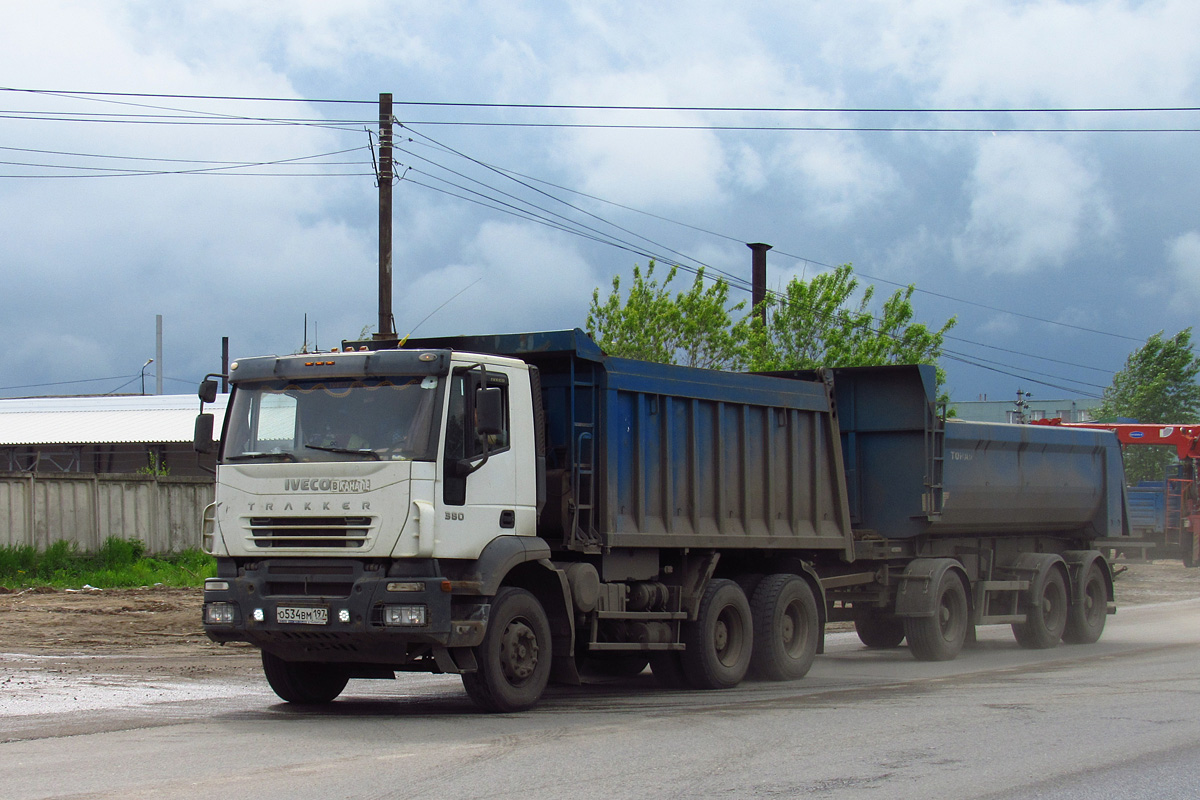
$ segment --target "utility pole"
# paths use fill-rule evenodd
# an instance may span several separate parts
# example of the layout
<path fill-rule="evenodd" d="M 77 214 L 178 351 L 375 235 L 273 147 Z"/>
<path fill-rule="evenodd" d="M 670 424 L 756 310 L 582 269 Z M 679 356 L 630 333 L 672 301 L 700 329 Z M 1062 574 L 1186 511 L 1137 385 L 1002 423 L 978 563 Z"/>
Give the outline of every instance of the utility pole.
<path fill-rule="evenodd" d="M 379 238 L 379 291 L 378 306 L 379 314 L 377 331 L 372 337 L 377 340 L 395 339 L 392 309 L 392 196 L 393 164 L 392 147 L 393 143 L 392 114 L 393 101 L 391 93 L 379 93 L 379 157 L 378 174 L 379 208 L 378 234 Z"/>
<path fill-rule="evenodd" d="M 155 370 L 156 374 L 155 379 L 155 395 L 163 395 L 163 379 L 164 375 L 163 364 L 163 316 L 160 314 L 156 316 L 156 351 L 155 362 L 156 366 Z"/>

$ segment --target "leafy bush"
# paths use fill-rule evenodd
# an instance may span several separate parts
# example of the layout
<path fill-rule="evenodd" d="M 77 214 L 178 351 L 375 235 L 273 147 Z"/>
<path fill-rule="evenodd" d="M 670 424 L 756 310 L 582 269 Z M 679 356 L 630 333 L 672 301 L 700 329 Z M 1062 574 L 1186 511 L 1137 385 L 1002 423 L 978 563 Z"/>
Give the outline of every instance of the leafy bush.
<path fill-rule="evenodd" d="M 28 573 L 34 569 L 37 562 L 37 550 L 31 546 L 23 545 L 19 546 L 5 547 L 0 548 L 0 574 L 15 574 L 19 572 Z"/>
<path fill-rule="evenodd" d="M 200 587 L 206 577 L 213 577 L 216 572 L 215 559 L 196 549 L 157 557 L 145 555 L 145 543 L 138 540 L 109 537 L 94 554 L 80 553 L 75 543 L 60 541 L 54 543 L 41 553 L 31 546 L 0 546 L 0 586 L 13 589 L 35 586 L 49 586 L 59 588 L 79 588 L 86 584 L 99 588 L 132 587 L 159 584 L 174 587 Z"/>
<path fill-rule="evenodd" d="M 40 577 L 47 580 L 51 580 L 61 574 L 68 572 L 78 559 L 78 549 L 75 542 L 57 541 L 50 545 L 38 560 L 35 572 Z"/>
<path fill-rule="evenodd" d="M 111 569 L 132 565 L 142 558 L 145 552 L 145 544 L 138 539 L 122 539 L 115 537 L 108 537 L 97 553 L 97 558 L 103 566 Z"/>

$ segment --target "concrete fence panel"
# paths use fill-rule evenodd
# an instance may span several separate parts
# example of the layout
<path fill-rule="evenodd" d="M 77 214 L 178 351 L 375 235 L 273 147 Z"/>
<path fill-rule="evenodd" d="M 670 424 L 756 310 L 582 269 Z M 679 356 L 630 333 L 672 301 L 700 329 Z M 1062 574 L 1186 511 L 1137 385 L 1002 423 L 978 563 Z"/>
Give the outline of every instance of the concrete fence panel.
<path fill-rule="evenodd" d="M 60 540 L 75 542 L 81 550 L 94 552 L 109 536 L 142 540 L 150 553 L 163 554 L 199 547 L 202 510 L 213 498 L 212 478 L 157 476 L 136 474 L 22 473 L 0 473 L 0 546 L 32 545 L 41 550 Z"/>

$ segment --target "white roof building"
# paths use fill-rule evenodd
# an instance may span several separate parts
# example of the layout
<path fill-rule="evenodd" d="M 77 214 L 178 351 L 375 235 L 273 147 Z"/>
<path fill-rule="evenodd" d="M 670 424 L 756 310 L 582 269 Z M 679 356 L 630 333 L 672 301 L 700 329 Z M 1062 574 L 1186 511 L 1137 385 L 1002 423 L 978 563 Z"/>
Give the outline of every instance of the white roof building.
<path fill-rule="evenodd" d="M 147 443 L 175 443 L 192 441 L 195 421 L 200 405 L 196 395 L 52 397 L 40 398 L 0 399 L 0 445 Z M 205 409 L 221 417 L 229 395 L 219 395 L 215 403 L 206 405 Z"/>
<path fill-rule="evenodd" d="M 101 468 L 87 470 L 88 454 L 103 453 L 109 467 L 123 471 L 128 459 L 113 460 L 113 456 L 122 451 L 131 455 L 134 450 L 142 454 L 137 463 L 145 463 L 145 454 L 155 448 L 161 457 L 171 453 L 182 455 L 191 452 L 196 417 L 200 408 L 199 398 L 191 395 L 58 397 L 0 399 L 0 470 L 38 470 L 38 462 L 52 462 L 64 471 L 108 471 Z M 206 405 L 204 409 L 222 418 L 229 395 L 219 395 L 214 403 Z M 75 456 L 64 461 L 63 455 Z"/>

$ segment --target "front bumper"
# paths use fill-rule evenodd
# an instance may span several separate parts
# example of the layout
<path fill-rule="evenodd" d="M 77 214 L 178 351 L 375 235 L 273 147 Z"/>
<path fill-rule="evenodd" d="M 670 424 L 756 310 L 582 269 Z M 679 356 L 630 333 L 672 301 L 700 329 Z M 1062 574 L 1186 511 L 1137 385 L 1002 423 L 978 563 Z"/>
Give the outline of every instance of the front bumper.
<path fill-rule="evenodd" d="M 265 560 L 239 569 L 236 577 L 221 577 L 207 580 L 204 595 L 204 628 L 207 636 L 215 642 L 245 641 L 287 660 L 329 661 L 387 665 L 397 669 L 444 666 L 447 650 L 475 647 L 482 641 L 490 605 L 480 596 L 455 594 L 453 583 L 435 575 L 396 577 L 357 561 L 289 560 Z M 385 624 L 387 606 L 423 609 L 423 624 L 403 625 Z M 227 621 L 212 621 L 209 617 L 226 617 Z M 306 620 L 298 622 L 280 621 L 290 618 Z"/>

